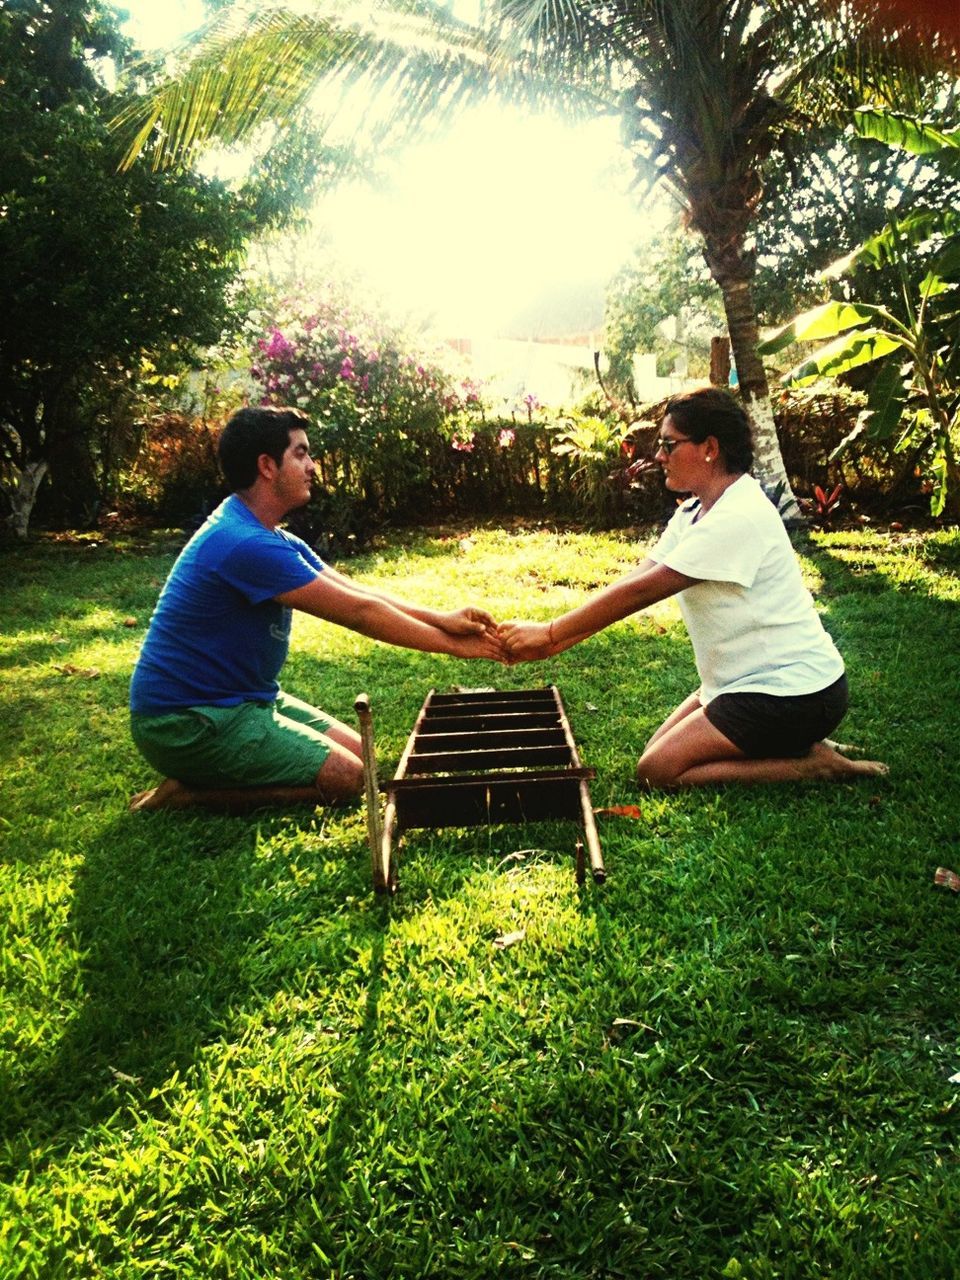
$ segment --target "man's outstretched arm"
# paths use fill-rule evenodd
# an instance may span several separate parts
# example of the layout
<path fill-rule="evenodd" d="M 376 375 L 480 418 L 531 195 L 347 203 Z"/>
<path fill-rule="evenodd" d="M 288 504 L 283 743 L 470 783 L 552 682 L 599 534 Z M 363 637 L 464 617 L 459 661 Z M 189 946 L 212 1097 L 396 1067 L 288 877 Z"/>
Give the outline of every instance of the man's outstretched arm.
<path fill-rule="evenodd" d="M 330 570 L 325 570 L 307 585 L 274 597 L 280 604 L 302 611 L 378 640 L 407 648 L 465 658 L 485 658 L 498 661 L 503 659 L 503 650 L 496 631 L 479 622 L 478 629 L 463 633 L 453 632 L 438 624 L 423 620 L 387 599 L 368 591 L 355 589 L 348 579 Z"/>
<path fill-rule="evenodd" d="M 357 594 L 367 595 L 390 605 L 411 617 L 441 629 L 453 635 L 477 635 L 485 631 L 495 632 L 498 624 L 486 610 L 476 606 L 468 606 L 454 611 L 441 611 L 403 600 L 380 589 L 356 583 L 328 565 L 323 572 L 333 580 Z"/>

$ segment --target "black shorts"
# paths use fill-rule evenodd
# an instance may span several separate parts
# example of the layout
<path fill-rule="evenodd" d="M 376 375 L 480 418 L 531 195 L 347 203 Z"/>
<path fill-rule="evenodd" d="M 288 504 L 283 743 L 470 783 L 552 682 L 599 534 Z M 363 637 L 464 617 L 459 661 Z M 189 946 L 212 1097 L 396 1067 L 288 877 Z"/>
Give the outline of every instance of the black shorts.
<path fill-rule="evenodd" d="M 814 744 L 830 734 L 840 723 L 848 707 L 848 687 L 845 674 L 834 683 L 815 693 L 797 696 L 777 696 L 753 692 L 720 694 L 703 708 L 710 723 L 750 758 L 798 758 L 806 755 Z"/>

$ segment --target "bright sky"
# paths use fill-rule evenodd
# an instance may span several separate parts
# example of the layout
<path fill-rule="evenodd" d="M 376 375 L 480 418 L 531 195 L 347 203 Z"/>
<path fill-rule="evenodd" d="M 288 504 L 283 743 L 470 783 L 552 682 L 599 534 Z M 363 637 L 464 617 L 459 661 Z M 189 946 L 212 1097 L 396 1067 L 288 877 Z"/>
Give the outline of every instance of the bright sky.
<path fill-rule="evenodd" d="M 320 211 L 340 254 L 354 267 L 364 268 L 389 296 L 434 311 L 441 326 L 463 334 L 495 331 L 499 320 L 536 301 L 537 296 L 570 290 L 601 292 L 610 276 L 629 255 L 639 231 L 639 216 L 614 186 L 611 164 L 624 159 L 612 122 L 598 121 L 575 130 L 549 117 L 527 118 L 492 104 L 463 118 L 445 139 L 406 150 L 389 168 L 390 187 L 381 192 L 362 186 L 324 198 Z M 620 171 L 621 190 L 630 177 Z"/>
<path fill-rule="evenodd" d="M 575 127 L 548 116 L 530 117 L 492 103 L 463 117 L 445 138 L 409 148 L 386 166 L 388 183 L 381 192 L 358 186 L 323 195 L 318 216 L 339 259 L 352 271 L 360 271 L 394 308 L 429 318 L 448 335 L 474 336 L 496 332 L 508 318 L 543 296 L 561 296 L 565 291 L 602 298 L 605 285 L 658 215 L 648 208 L 640 212 L 627 192 L 630 175 L 614 121 L 599 120 Z M 144 48 L 168 46 L 201 23 L 204 14 L 201 0 L 122 0 L 131 15 L 128 31 Z"/>

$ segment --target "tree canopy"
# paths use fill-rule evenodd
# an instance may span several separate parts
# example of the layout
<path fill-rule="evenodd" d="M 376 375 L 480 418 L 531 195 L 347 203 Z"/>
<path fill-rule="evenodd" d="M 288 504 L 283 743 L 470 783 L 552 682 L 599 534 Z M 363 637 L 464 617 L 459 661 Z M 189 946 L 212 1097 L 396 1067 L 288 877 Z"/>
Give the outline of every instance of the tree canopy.
<path fill-rule="evenodd" d="M 189 154 L 207 136 L 241 137 L 269 118 L 288 126 L 299 116 L 318 82 L 349 67 L 394 92 L 395 118 L 418 119 L 490 92 L 552 101 L 559 109 L 617 113 L 641 177 L 667 183 L 682 202 L 690 224 L 702 237 L 704 257 L 721 293 L 742 395 L 755 425 L 758 466 L 771 491 L 779 490 L 787 513 L 797 512 L 779 452 L 764 368 L 758 354 L 757 308 L 752 293 L 756 268 L 754 233 L 766 169 L 774 156 L 789 156 L 817 120 L 842 121 L 864 99 L 881 103 L 914 97 L 923 78 L 912 74 L 919 55 L 840 0 L 640 0 L 602 5 L 579 0 L 489 0 L 476 30 L 451 20 L 443 5 L 410 2 L 379 5 L 370 21 L 322 1 L 309 9 L 227 10 L 214 21 L 177 77 L 150 101 L 133 109 L 141 125 L 133 149 L 149 145 L 155 158 Z"/>
<path fill-rule="evenodd" d="M 107 86 L 111 70 L 135 53 L 119 33 L 116 11 L 96 0 L 62 0 L 55 8 L 34 0 L 0 0 L 0 132 L 4 140 L 0 177 L 0 476 L 16 529 L 22 536 L 41 480 L 50 473 L 50 506 L 71 521 L 81 520 L 101 495 L 104 458 L 98 456 L 98 427 L 136 383 L 144 357 L 162 371 L 189 361 L 200 347 L 218 340 L 227 318 L 230 294 L 249 235 L 289 214 L 291 183 L 284 171 L 255 174 L 243 192 L 232 194 L 220 183 L 188 170 L 154 172 L 143 162 L 119 173 L 117 145 L 108 127 L 120 100 Z"/>

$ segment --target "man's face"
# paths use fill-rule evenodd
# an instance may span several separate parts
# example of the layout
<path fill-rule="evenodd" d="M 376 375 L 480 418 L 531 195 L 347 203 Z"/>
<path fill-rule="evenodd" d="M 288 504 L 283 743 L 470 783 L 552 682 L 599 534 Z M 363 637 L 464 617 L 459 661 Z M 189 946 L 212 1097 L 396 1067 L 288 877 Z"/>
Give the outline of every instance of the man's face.
<path fill-rule="evenodd" d="M 309 501 L 316 467 L 310 455 L 309 443 L 305 430 L 297 429 L 290 432 L 288 446 L 283 455 L 280 467 L 276 476 L 277 492 L 283 498 L 286 509 L 291 510 L 304 505 Z"/>

